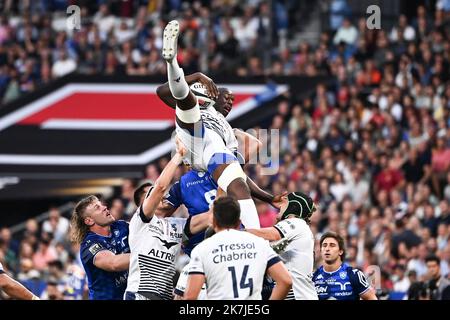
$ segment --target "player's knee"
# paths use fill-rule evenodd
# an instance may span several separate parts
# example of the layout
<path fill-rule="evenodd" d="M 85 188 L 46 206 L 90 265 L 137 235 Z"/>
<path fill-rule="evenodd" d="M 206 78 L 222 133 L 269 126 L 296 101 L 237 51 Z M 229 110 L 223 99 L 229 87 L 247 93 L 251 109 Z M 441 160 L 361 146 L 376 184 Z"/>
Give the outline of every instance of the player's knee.
<path fill-rule="evenodd" d="M 195 105 L 192 109 L 184 110 L 178 107 L 178 105 L 177 104 L 176 111 L 176 115 L 178 119 L 185 123 L 195 123 L 199 121 L 201 117 L 200 113 L 200 109 L 196 106 Z"/>
<path fill-rule="evenodd" d="M 232 162 L 225 168 L 218 179 L 218 184 L 221 189 L 226 190 L 229 195 L 234 197 L 237 199 L 245 199 L 249 197 L 250 192 L 248 187 L 246 183 L 246 176 L 238 162 Z"/>

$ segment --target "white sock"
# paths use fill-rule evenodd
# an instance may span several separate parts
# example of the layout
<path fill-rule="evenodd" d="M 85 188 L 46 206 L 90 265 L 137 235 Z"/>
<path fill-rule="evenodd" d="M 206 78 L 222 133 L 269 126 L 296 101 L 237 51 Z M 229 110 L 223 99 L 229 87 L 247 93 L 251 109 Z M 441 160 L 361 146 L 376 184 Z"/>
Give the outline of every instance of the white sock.
<path fill-rule="evenodd" d="M 244 228 L 258 229 L 260 228 L 260 224 L 258 215 L 256 207 L 253 200 L 251 199 L 246 199 L 244 200 L 238 200 L 238 202 L 240 206 L 241 214 L 240 212 L 240 217 L 242 224 L 246 227 Z"/>
<path fill-rule="evenodd" d="M 179 67 L 177 60 L 175 55 L 171 62 L 167 62 L 168 80 L 171 93 L 174 98 L 178 100 L 182 100 L 188 96 L 189 92 L 189 87 L 184 77 L 183 69 Z"/>

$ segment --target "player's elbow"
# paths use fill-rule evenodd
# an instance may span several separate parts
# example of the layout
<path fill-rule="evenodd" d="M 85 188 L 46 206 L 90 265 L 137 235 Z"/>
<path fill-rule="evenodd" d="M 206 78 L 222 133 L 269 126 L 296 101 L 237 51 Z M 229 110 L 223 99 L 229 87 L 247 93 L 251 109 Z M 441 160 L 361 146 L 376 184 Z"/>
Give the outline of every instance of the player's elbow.
<path fill-rule="evenodd" d="M 292 278 L 288 271 L 284 271 L 283 272 L 279 272 L 277 276 L 277 279 L 274 279 L 279 286 L 283 287 L 287 290 L 290 290 L 293 284 Z"/>
<path fill-rule="evenodd" d="M 157 180 L 154 186 L 154 189 L 156 189 L 152 192 L 156 192 L 164 194 L 168 191 L 170 182 L 166 183 Z"/>
<path fill-rule="evenodd" d="M 287 273 L 283 278 L 282 282 L 287 289 L 290 290 L 292 288 L 293 282 L 291 276 Z"/>

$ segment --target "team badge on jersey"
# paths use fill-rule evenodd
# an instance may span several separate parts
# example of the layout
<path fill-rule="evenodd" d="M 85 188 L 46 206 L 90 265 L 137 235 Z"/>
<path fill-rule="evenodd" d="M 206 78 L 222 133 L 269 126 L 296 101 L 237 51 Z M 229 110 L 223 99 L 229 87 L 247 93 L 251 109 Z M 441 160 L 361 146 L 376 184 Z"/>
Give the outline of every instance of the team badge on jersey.
<path fill-rule="evenodd" d="M 347 276 L 347 272 L 345 271 L 341 271 L 339 274 L 339 275 L 341 279 L 345 279 Z"/>

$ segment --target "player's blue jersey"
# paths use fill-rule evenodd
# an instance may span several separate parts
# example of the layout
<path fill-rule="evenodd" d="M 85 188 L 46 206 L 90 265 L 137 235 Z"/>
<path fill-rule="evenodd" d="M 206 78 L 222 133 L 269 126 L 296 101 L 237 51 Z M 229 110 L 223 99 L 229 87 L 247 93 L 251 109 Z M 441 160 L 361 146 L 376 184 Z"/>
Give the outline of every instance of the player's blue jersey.
<path fill-rule="evenodd" d="M 107 237 L 91 232 L 89 232 L 81 244 L 80 249 L 80 254 L 83 266 L 85 270 L 88 279 L 89 297 L 92 300 L 122 300 L 127 284 L 128 271 L 114 272 L 109 272 L 96 267 L 93 262 L 96 254 L 103 250 L 109 250 L 115 254 L 130 253 L 128 241 L 129 230 L 128 223 L 124 221 L 116 221 L 111 224 L 111 236 Z"/>
<path fill-rule="evenodd" d="M 210 206 L 214 202 L 216 195 L 218 186 L 208 172 L 202 172 L 194 170 L 191 170 L 184 174 L 171 188 L 166 198 L 166 201 L 176 208 L 183 204 L 185 205 L 190 216 L 196 215 L 208 211 Z M 204 232 L 194 234 L 183 248 L 184 252 L 189 255 L 194 247 L 204 239 Z"/>
<path fill-rule="evenodd" d="M 362 271 L 358 269 L 353 268 L 344 262 L 339 269 L 330 273 L 325 271 L 322 266 L 315 272 L 312 279 L 315 285 L 319 300 L 325 300 L 329 299 L 336 300 L 359 300 L 361 294 L 365 293 L 366 291 L 370 289 L 370 285 Z"/>

